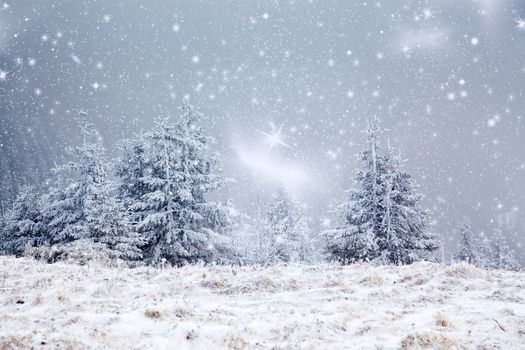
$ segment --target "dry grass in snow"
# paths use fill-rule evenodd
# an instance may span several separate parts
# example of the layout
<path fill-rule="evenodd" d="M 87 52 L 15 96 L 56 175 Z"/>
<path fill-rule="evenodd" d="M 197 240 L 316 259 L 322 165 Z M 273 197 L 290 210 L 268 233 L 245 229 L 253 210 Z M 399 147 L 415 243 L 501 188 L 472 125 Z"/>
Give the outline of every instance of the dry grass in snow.
<path fill-rule="evenodd" d="M 464 264 L 449 266 L 427 263 L 398 267 L 376 267 L 361 265 L 343 267 L 332 265 L 283 265 L 266 268 L 190 266 L 177 269 L 156 270 L 151 268 L 123 269 L 56 264 L 48 265 L 31 260 L 0 257 L 0 349 L 147 349 L 479 349 L 525 349 L 525 274 L 501 271 L 486 271 Z"/>

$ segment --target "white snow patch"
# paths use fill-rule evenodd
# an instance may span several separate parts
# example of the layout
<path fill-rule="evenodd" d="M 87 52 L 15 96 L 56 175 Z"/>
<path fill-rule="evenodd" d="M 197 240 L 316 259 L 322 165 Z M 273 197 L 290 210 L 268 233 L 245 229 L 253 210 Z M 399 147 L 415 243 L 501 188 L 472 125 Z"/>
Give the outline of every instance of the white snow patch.
<path fill-rule="evenodd" d="M 266 268 L 197 266 L 160 270 L 149 268 L 125 269 L 59 264 L 48 265 L 31 260 L 0 257 L 0 349 L 48 348 L 101 349 L 296 349 L 400 349 L 515 349 L 522 346 L 525 333 L 525 274 L 516 272 L 486 271 L 464 264 L 449 266 L 427 263 L 418 263 L 404 267 L 357 265 L 344 267 L 332 265 L 279 265 Z"/>

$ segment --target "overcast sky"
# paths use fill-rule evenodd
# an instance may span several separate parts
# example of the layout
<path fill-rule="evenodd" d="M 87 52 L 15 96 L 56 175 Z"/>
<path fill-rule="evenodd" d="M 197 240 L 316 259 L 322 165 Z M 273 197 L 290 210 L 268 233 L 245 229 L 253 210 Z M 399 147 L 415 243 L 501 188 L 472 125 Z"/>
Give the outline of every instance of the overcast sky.
<path fill-rule="evenodd" d="M 100 129 L 107 149 L 115 156 L 115 142 L 142 129 L 147 130 L 157 115 L 178 116 L 178 107 L 185 96 L 206 116 L 206 130 L 217 139 L 216 149 L 222 154 L 224 174 L 236 180 L 216 195 L 222 198 L 233 198 L 238 207 L 249 212 L 258 197 L 267 202 L 281 181 L 305 204 L 315 226 L 330 220 L 335 224 L 334 207 L 344 199 L 344 191 L 351 187 L 356 165 L 356 153 L 366 148 L 364 130 L 367 118 L 377 115 L 386 130 L 382 136 L 406 159 L 404 166 L 414 177 L 426 198 L 424 204 L 433 210 L 434 230 L 445 237 L 448 249 L 452 246 L 456 227 L 468 219 L 476 231 L 490 232 L 499 214 L 514 212 L 521 232 L 525 230 L 525 140 L 524 133 L 525 97 L 525 2 L 519 0 L 347 1 L 195 1 L 137 1 L 7 0 L 0 4 L 0 175 L 4 202 L 11 196 L 18 182 L 39 183 L 49 177 L 48 169 L 64 155 L 64 147 L 77 141 L 78 135 L 73 118 L 80 109 L 86 110 Z M 281 142 L 268 151 L 268 135 L 281 128 Z M 523 258 L 522 233 L 516 240 L 516 246 Z"/>

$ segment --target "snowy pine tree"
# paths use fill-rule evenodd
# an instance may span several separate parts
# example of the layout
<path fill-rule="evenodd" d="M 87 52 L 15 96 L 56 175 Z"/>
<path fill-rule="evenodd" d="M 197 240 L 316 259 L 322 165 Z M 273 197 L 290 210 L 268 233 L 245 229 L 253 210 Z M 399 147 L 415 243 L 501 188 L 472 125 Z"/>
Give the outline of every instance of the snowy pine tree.
<path fill-rule="evenodd" d="M 393 158 L 390 146 L 388 146 L 384 161 L 385 171 L 383 175 L 386 187 L 384 205 L 384 214 L 377 237 L 377 242 L 382 261 L 394 264 L 409 264 L 415 261 L 429 259 L 433 251 L 438 248 L 438 241 L 436 235 L 427 231 L 429 213 L 418 205 L 423 196 L 416 192 L 412 177 L 400 168 L 400 160 Z"/>
<path fill-rule="evenodd" d="M 123 215 L 122 207 L 115 198 L 111 185 L 107 178 L 109 167 L 104 158 L 104 150 L 96 131 L 91 123 L 87 121 L 86 113 L 80 113 L 79 124 L 83 139 L 82 145 L 77 147 L 70 147 L 66 150 L 74 160 L 55 168 L 54 171 L 57 175 L 57 184 L 44 198 L 43 219 L 49 241 L 53 247 L 49 260 L 70 259 L 76 259 L 89 260 L 94 257 L 108 259 L 116 258 L 131 259 L 139 257 L 138 247 L 141 243 L 140 238 L 131 232 Z"/>
<path fill-rule="evenodd" d="M 36 247 L 42 245 L 45 239 L 44 228 L 42 221 L 42 214 L 39 205 L 39 198 L 34 187 L 30 186 L 21 186 L 13 203 L 13 207 L 4 216 L 0 234 L 0 252 L 10 255 L 21 256 L 28 247 Z"/>
<path fill-rule="evenodd" d="M 496 219 L 497 227 L 492 236 L 492 262 L 491 266 L 495 268 L 511 270 L 520 270 L 520 265 L 516 257 L 514 251 L 509 244 L 508 239 L 516 234 L 517 210 L 513 210 L 509 212 L 501 215 Z"/>
<path fill-rule="evenodd" d="M 140 248 L 146 241 L 133 231 L 124 207 L 115 194 L 114 188 L 109 181 L 105 181 L 99 187 L 95 188 L 94 196 L 86 197 L 86 220 L 89 231 L 89 235 L 94 242 L 103 244 L 107 250 L 107 254 L 110 259 L 133 260 L 138 260 L 143 256 Z"/>
<path fill-rule="evenodd" d="M 384 263 L 403 264 L 408 264 L 418 260 L 429 259 L 431 254 L 438 246 L 437 239 L 434 234 L 427 232 L 428 222 L 428 212 L 419 206 L 422 196 L 415 192 L 415 186 L 411 177 L 407 172 L 401 170 L 399 161 L 394 159 L 389 148 L 384 156 L 379 153 L 378 141 L 381 130 L 378 125 L 378 120 L 375 118 L 370 120 L 367 131 L 369 148 L 361 154 L 362 169 L 358 171 L 357 175 L 354 180 L 356 187 L 349 192 L 347 201 L 340 206 L 344 219 L 344 225 L 340 228 L 326 232 L 327 245 L 326 250 L 329 259 L 338 261 L 344 264 L 362 261 L 376 261 Z"/>
<path fill-rule="evenodd" d="M 116 175 L 120 180 L 117 189 L 119 196 L 122 200 L 124 205 L 128 207 L 133 203 L 141 199 L 148 191 L 148 187 L 145 182 L 146 178 L 146 172 L 151 167 L 148 163 L 148 153 L 150 145 L 145 134 L 141 132 L 133 139 L 124 140 L 119 144 L 120 158 L 116 165 Z M 132 221 L 136 221 L 134 217 Z"/>
<path fill-rule="evenodd" d="M 87 120 L 85 114 L 81 113 L 79 117 L 79 125 L 83 140 L 82 145 L 77 147 L 69 147 L 65 150 L 73 160 L 54 168 L 53 171 L 57 177 L 56 185 L 45 198 L 44 215 L 45 224 L 48 228 L 49 237 L 52 244 L 62 244 L 89 237 L 89 231 L 86 222 L 86 200 L 95 194 L 106 175 L 108 165 L 103 161 L 104 147 L 97 141 L 91 142 L 96 136 L 96 132 L 93 127 Z"/>
<path fill-rule="evenodd" d="M 454 259 L 458 261 L 465 261 L 478 267 L 482 267 L 485 259 L 483 257 L 483 251 L 480 239 L 474 235 L 470 227 L 470 225 L 465 223 L 460 227 L 459 231 L 460 239 L 458 251 L 454 255 Z"/>
<path fill-rule="evenodd" d="M 503 231 L 499 228 L 494 231 L 492 239 L 493 249 L 492 266 L 496 268 L 502 269 L 513 270 L 515 271 L 520 269 L 520 265 L 516 257 L 515 258 L 515 253 L 508 243 Z"/>
<path fill-rule="evenodd" d="M 217 209 L 217 204 L 206 200 L 206 194 L 220 187 L 224 181 L 216 172 L 217 166 L 216 154 L 209 149 L 213 139 L 204 135 L 200 124 L 202 116 L 185 102 L 181 119 L 178 123 L 173 124 L 166 118 L 157 119 L 155 129 L 140 139 L 140 144 L 133 146 L 130 155 L 122 159 L 133 159 L 132 172 L 125 172 L 126 165 L 119 166 L 121 176 L 125 174 L 121 180 L 125 184 L 120 186 L 125 195 L 135 223 L 135 228 L 147 241 L 144 252 L 147 263 L 154 264 L 167 263 L 178 266 L 199 261 L 211 262 L 217 255 L 213 243 L 208 239 L 216 233 L 209 219 Z"/>
<path fill-rule="evenodd" d="M 347 200 L 340 207 L 344 221 L 343 227 L 325 232 L 327 243 L 325 250 L 329 260 L 334 260 L 346 264 L 363 261 L 370 261 L 378 256 L 377 233 L 381 226 L 384 211 L 385 185 L 383 184 L 385 168 L 383 158 L 378 156 L 378 138 L 381 131 L 378 126 L 376 118 L 370 120 L 367 131 L 369 149 L 359 155 L 362 166 L 354 179 L 355 188 L 349 191 Z"/>

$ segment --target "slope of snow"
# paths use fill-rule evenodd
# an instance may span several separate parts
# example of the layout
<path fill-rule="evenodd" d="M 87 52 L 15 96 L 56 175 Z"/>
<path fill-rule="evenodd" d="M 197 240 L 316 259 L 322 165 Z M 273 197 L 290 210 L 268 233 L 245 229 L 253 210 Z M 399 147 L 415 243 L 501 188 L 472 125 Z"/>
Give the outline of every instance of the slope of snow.
<path fill-rule="evenodd" d="M 125 269 L 59 264 L 48 265 L 31 260 L 0 257 L 0 349 L 54 348 L 69 349 L 103 348 L 108 349 L 423 349 L 516 349 L 525 347 L 525 274 L 502 271 L 486 271 L 464 264 L 449 266 L 427 263 L 398 267 L 375 267 L 367 265 L 340 266 L 330 265 L 281 265 L 267 268 L 191 266 L 177 269 L 158 270 L 150 268 Z"/>

